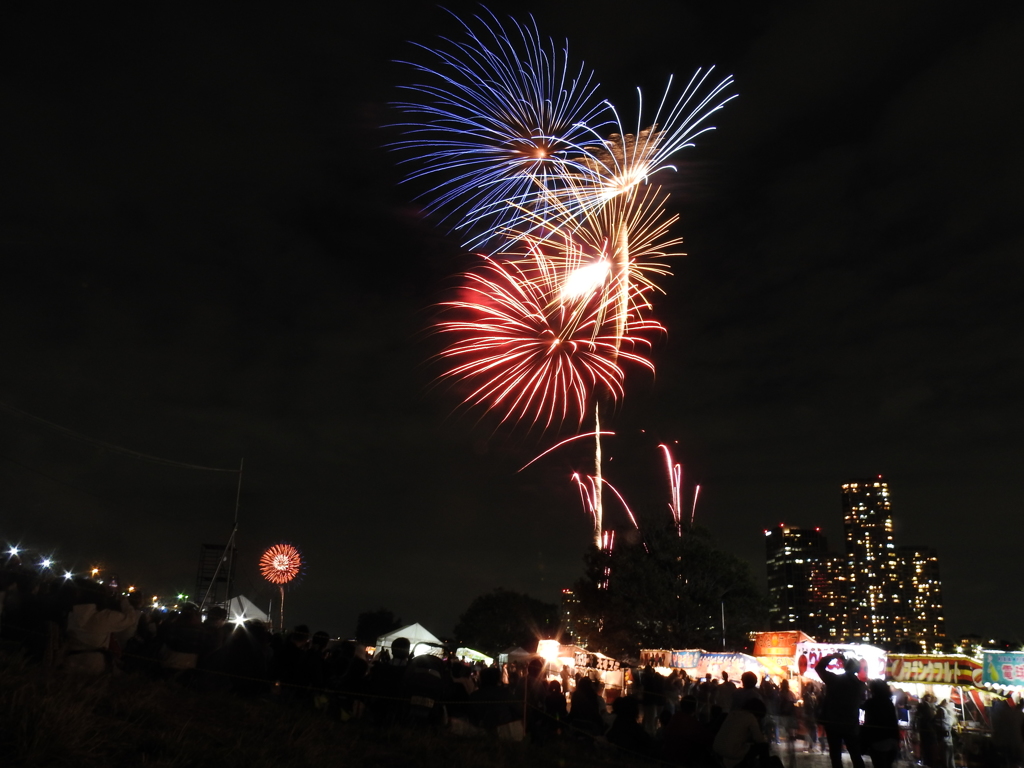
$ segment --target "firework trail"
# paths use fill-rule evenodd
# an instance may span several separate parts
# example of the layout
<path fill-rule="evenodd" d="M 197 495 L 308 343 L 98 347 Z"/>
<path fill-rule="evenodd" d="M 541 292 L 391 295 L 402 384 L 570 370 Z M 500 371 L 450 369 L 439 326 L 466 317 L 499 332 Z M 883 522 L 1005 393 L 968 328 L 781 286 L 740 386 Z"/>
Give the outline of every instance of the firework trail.
<path fill-rule="evenodd" d="M 682 534 L 681 509 L 682 469 L 680 464 L 674 462 L 669 447 L 661 443 L 658 447 L 663 451 L 669 480 L 670 492 L 670 501 L 669 506 L 678 534 Z"/>
<path fill-rule="evenodd" d="M 601 485 L 607 486 L 614 494 L 637 531 L 641 530 L 635 515 L 622 495 L 607 479 L 599 479 L 594 476 L 588 475 L 581 477 L 579 473 L 574 473 L 570 480 L 576 484 L 580 493 L 585 512 L 595 517 L 597 512 L 598 488 Z M 600 548 L 600 538 L 597 544 Z"/>
<path fill-rule="evenodd" d="M 670 490 L 670 501 L 669 506 L 678 536 L 682 536 L 684 523 L 683 496 L 684 485 L 683 480 L 682 465 L 674 461 L 670 448 L 666 444 L 661 444 L 657 447 L 662 450 L 665 461 Z M 697 501 L 701 485 L 695 485 L 693 499 L 685 525 L 693 525 Z"/>

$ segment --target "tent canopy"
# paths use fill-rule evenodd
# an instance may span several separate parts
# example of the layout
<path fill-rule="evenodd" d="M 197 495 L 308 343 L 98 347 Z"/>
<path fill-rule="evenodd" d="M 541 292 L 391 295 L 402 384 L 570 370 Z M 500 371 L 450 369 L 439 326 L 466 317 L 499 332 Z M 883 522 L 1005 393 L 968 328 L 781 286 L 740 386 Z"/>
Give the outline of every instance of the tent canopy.
<path fill-rule="evenodd" d="M 378 637 L 374 653 L 376 657 L 384 648 L 390 651 L 393 641 L 399 638 L 405 638 L 409 641 L 411 650 L 421 643 L 436 646 L 442 645 L 441 640 L 428 631 L 421 624 L 415 623 L 400 628 Z"/>
<path fill-rule="evenodd" d="M 239 622 L 254 619 L 264 622 L 269 622 L 269 616 L 258 608 L 253 602 L 243 595 L 239 595 L 230 599 L 227 606 L 230 620 Z"/>

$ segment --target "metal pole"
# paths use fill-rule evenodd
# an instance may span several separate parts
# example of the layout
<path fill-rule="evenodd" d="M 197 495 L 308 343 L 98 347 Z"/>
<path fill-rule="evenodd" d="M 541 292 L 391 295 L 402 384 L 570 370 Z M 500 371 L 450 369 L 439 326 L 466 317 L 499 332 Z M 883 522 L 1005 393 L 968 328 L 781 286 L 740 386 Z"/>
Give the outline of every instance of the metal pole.
<path fill-rule="evenodd" d="M 724 598 L 721 602 L 721 610 L 722 632 L 722 646 L 724 652 L 726 647 L 725 628 L 725 619 L 724 602 Z"/>
<path fill-rule="evenodd" d="M 238 481 L 236 493 L 236 501 L 234 513 L 234 525 L 225 552 L 219 560 L 210 583 L 200 605 L 200 612 L 204 609 L 211 593 L 214 592 L 221 567 L 226 558 L 228 562 L 228 575 L 225 602 L 229 601 L 231 597 L 230 592 L 231 582 L 233 550 L 238 526 L 238 516 L 244 457 L 240 462 Z"/>

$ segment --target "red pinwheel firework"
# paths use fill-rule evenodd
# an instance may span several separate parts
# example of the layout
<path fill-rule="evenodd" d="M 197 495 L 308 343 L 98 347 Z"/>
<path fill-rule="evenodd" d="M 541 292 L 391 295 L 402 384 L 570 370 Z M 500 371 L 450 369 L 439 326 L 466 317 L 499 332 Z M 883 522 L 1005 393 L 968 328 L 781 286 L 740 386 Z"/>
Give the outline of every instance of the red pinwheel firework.
<path fill-rule="evenodd" d="M 289 544 L 276 544 L 267 549 L 260 558 L 260 571 L 264 578 L 271 583 L 280 586 L 292 581 L 301 571 L 302 563 L 301 555 L 297 548 Z"/>
<path fill-rule="evenodd" d="M 303 563 L 302 557 L 298 549 L 292 545 L 283 543 L 274 545 L 265 550 L 260 559 L 259 563 L 261 575 L 270 583 L 278 586 L 280 594 L 280 629 L 284 631 L 284 586 L 292 581 L 300 574 Z"/>

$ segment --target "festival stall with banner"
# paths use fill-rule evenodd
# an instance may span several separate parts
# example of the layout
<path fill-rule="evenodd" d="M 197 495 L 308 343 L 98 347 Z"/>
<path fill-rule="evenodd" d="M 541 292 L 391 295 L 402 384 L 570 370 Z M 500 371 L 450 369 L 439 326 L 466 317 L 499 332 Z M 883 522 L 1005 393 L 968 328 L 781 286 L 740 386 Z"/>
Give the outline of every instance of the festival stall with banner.
<path fill-rule="evenodd" d="M 920 699 L 925 693 L 930 693 L 939 701 L 948 700 L 956 706 L 963 728 L 987 730 L 990 726 L 987 710 L 989 703 L 987 693 L 979 689 L 982 684 L 982 663 L 972 658 L 960 655 L 924 654 L 893 654 L 888 657 L 886 673 L 893 687 L 904 691 L 916 699 Z"/>
<path fill-rule="evenodd" d="M 819 683 L 821 681 L 814 668 L 821 659 L 835 653 L 840 653 L 847 657 L 852 656 L 860 662 L 858 676 L 862 680 L 885 678 L 887 654 L 884 650 L 865 644 L 837 644 L 806 642 L 801 642 L 796 644 L 796 674 Z M 844 662 L 839 659 L 833 659 L 826 668 L 833 672 L 840 673 L 844 671 Z"/>
<path fill-rule="evenodd" d="M 668 674 L 674 669 L 685 671 L 690 677 L 703 677 L 709 673 L 715 678 L 720 678 L 722 672 L 727 672 L 730 678 L 738 681 L 745 671 L 755 672 L 760 680 L 765 674 L 775 673 L 755 658 L 746 654 L 736 653 L 707 652 L 698 649 L 688 650 L 641 650 L 641 664 L 654 667 L 663 675 Z"/>
<path fill-rule="evenodd" d="M 627 677 L 628 669 L 617 660 L 599 653 L 580 650 L 574 656 L 574 672 L 585 674 L 595 681 L 604 685 L 604 697 L 609 703 L 623 693 L 629 681 Z"/>
<path fill-rule="evenodd" d="M 754 657 L 766 668 L 777 683 L 794 676 L 798 675 L 796 649 L 798 644 L 814 642 L 812 638 L 800 630 L 754 633 Z"/>
<path fill-rule="evenodd" d="M 981 679 L 981 685 L 991 691 L 1005 695 L 1013 694 L 1016 698 L 1020 698 L 1024 693 L 1024 652 L 982 651 L 982 661 L 983 669 Z"/>

